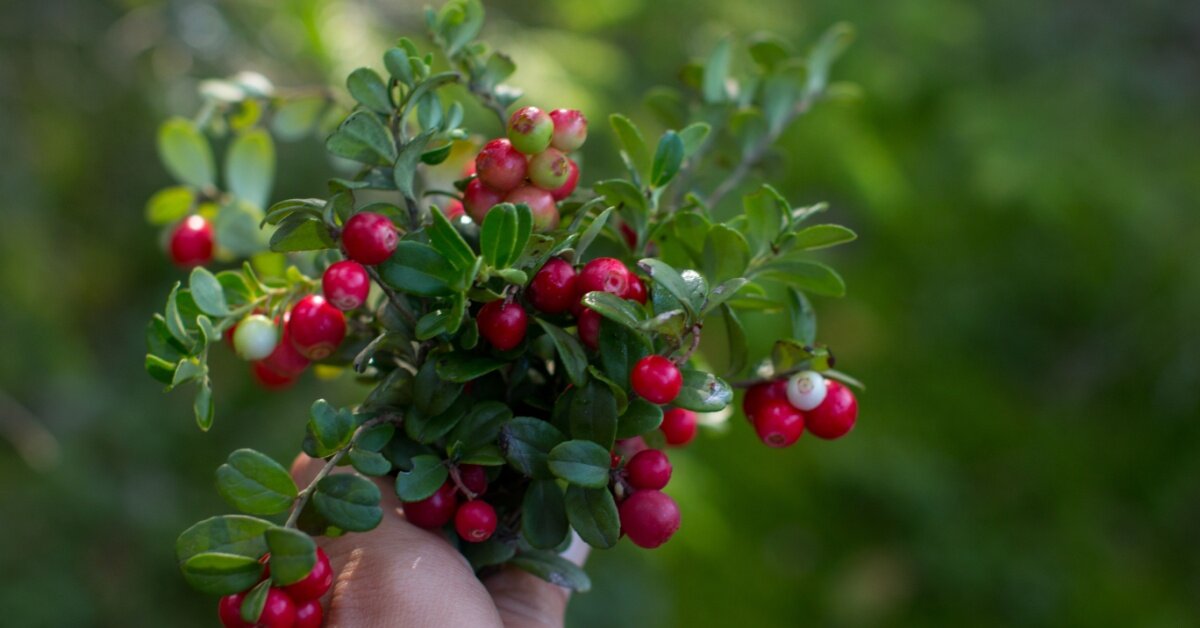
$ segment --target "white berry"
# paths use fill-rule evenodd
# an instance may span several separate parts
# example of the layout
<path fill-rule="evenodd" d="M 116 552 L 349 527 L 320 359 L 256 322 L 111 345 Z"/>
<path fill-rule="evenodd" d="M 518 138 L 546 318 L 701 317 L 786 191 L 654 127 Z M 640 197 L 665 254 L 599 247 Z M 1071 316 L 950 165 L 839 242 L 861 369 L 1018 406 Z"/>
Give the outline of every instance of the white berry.
<path fill-rule="evenodd" d="M 825 399 L 827 392 L 827 384 L 825 378 L 813 371 L 804 371 L 794 375 L 788 380 L 786 393 L 789 403 L 796 408 L 803 411 L 809 411 L 820 405 Z"/>
<path fill-rule="evenodd" d="M 238 356 L 245 360 L 250 361 L 263 359 L 271 355 L 278 342 L 278 335 L 275 324 L 269 319 L 263 315 L 255 314 L 246 317 L 238 324 L 233 337 L 234 349 Z"/>

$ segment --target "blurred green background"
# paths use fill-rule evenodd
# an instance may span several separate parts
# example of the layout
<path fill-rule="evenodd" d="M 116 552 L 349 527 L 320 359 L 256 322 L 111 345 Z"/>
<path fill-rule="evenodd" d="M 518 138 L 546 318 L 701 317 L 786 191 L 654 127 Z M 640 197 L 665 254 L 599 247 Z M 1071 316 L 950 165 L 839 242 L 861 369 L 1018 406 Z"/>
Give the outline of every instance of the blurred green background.
<path fill-rule="evenodd" d="M 589 562 L 596 589 L 573 600 L 568 626 L 1197 625 L 1200 621 L 1200 265 L 1193 256 L 1200 241 L 1200 3 L 1160 0 L 1124 3 L 931 0 L 756 0 L 508 0 L 490 3 L 486 38 L 514 55 L 530 103 L 583 108 L 593 121 L 585 183 L 617 171 L 606 115 L 621 110 L 650 125 L 641 97 L 656 83 L 677 83 L 677 69 L 723 36 L 771 29 L 802 46 L 838 19 L 856 23 L 860 38 L 834 72 L 866 92 L 859 104 L 820 107 L 786 133 L 769 177 L 795 205 L 830 200 L 830 218 L 858 229 L 860 241 L 824 258 L 838 266 L 851 288 L 847 299 L 818 301 L 822 339 L 838 351 L 839 365 L 867 382 L 856 432 L 834 444 L 808 439 L 786 451 L 765 450 L 738 419 L 677 455 L 672 491 L 682 506 L 684 527 L 672 543 L 651 553 L 624 545 Z M 251 68 L 286 86 L 334 82 L 358 65 L 374 65 L 390 40 L 423 30 L 416 3 L 330 0 L 43 0 L 0 5 L 0 511 L 0 605 L 6 626 L 215 625 L 215 601 L 188 591 L 173 562 L 173 539 L 187 524 L 227 509 L 211 487 L 213 469 L 237 446 L 253 446 L 284 460 L 293 455 L 311 398 L 361 395 L 351 387 L 308 379 L 288 393 L 268 397 L 251 386 L 241 363 L 217 351 L 218 422 L 207 436 L 196 432 L 187 393 L 167 396 L 142 371 L 144 323 L 182 273 L 167 264 L 141 210 L 149 195 L 169 182 L 153 148 L 156 126 L 168 114 L 194 112 L 196 81 Z M 281 145 L 276 198 L 318 195 L 330 170 L 317 140 Z"/>

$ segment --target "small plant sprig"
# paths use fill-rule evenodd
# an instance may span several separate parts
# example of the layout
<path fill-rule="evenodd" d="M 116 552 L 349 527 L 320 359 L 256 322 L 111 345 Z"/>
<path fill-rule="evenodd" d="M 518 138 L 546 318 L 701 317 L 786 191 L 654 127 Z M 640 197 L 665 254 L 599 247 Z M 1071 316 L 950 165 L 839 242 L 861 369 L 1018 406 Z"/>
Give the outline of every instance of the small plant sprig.
<path fill-rule="evenodd" d="M 664 491 L 673 471 L 663 446 L 684 446 L 695 437 L 701 416 L 722 417 L 742 387 L 744 413 L 765 445 L 786 448 L 806 430 L 821 438 L 839 438 L 855 425 L 857 404 L 827 347 L 816 342 L 816 317 L 807 295 L 841 296 L 843 279 L 808 252 L 853 240 L 854 232 L 835 224 L 807 224 L 825 205 L 795 208 L 767 184 L 742 196 L 742 213 L 720 223 L 711 210 L 741 187 L 789 124 L 817 103 L 850 90 L 827 82 L 830 65 L 850 40 L 848 27 L 836 26 L 802 57 L 776 38 L 756 37 L 745 49 L 753 63 L 738 73 L 732 39 L 683 74 L 692 96 L 660 88 L 647 101 L 667 128 L 651 151 L 642 130 L 624 115 L 610 115 L 626 175 L 582 186 L 575 154 L 588 138 L 588 121 L 580 111 L 524 106 L 509 112 L 522 93 L 503 83 L 516 71 L 511 59 L 476 40 L 484 20 L 479 0 L 453 0 L 426 18 L 445 65 L 404 37 L 382 56 L 386 75 L 360 67 L 345 82 L 355 106 L 347 112 L 327 90 L 284 92 L 255 74 L 204 84 L 205 105 L 195 119 L 172 118 L 159 131 L 160 157 L 179 185 L 158 192 L 147 205 L 149 222 L 166 227 L 170 257 L 191 272 L 149 324 L 146 369 L 169 388 L 195 384 L 195 418 L 202 431 L 212 427 L 215 409 L 207 356 L 223 337 L 266 389 L 290 386 L 312 363 L 346 369 L 365 385 L 362 403 L 345 407 L 313 402 L 301 449 L 325 464 L 308 485 L 299 488 L 283 465 L 251 449 L 236 450 L 217 470 L 217 490 L 240 513 L 203 520 L 181 534 L 176 548 L 183 575 L 198 590 L 218 595 L 225 625 L 317 626 L 334 571 L 312 537 L 371 530 L 384 518 L 376 478 L 389 478 L 411 524 L 443 531 L 479 572 L 513 566 L 579 591 L 591 586 L 583 570 L 558 556 L 575 535 L 595 548 L 612 548 L 623 534 L 640 547 L 657 548 L 680 528 L 680 508 Z M 330 179 L 324 197 L 283 200 L 267 207 L 275 166 L 274 134 L 282 140 L 322 133 L 328 153 L 358 166 L 352 177 Z M 464 108 L 445 88 L 458 84 L 495 115 L 506 130 L 464 164 L 449 163 L 457 144 L 475 141 L 463 124 Z M 773 311 L 790 319 L 794 337 L 777 341 L 768 360 L 749 354 L 742 314 Z M 706 356 L 699 340 L 714 319 L 725 329 L 726 349 Z M 461 171 L 452 191 L 433 188 L 428 181 L 431 167 Z M 209 138 L 228 138 L 220 188 Z M 214 274 L 210 262 L 231 266 Z"/>

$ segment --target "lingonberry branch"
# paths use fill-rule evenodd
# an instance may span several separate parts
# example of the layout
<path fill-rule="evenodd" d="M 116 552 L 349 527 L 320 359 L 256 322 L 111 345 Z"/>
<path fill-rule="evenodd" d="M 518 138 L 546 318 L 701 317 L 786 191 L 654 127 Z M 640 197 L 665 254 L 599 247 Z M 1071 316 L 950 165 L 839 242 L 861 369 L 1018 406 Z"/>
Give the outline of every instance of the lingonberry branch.
<path fill-rule="evenodd" d="M 476 500 L 477 494 L 470 490 L 461 479 L 461 475 L 458 469 L 457 465 L 451 464 L 447 460 L 449 476 L 456 487 L 468 500 Z"/>
<path fill-rule="evenodd" d="M 340 462 L 357 443 L 359 439 L 368 429 L 387 422 L 398 423 L 403 418 L 397 415 L 387 414 L 370 419 L 364 422 L 345 445 L 331 456 L 314 477 L 307 487 L 298 494 L 290 514 L 284 525 L 287 528 L 295 528 L 298 520 L 304 508 L 320 481 L 330 474 Z"/>
<path fill-rule="evenodd" d="M 798 117 L 807 112 L 819 97 L 820 93 L 801 98 L 780 123 L 763 135 L 751 149 L 746 152 L 733 171 L 718 186 L 706 200 L 706 204 L 711 208 L 716 206 L 725 196 L 736 188 L 750 171 L 755 166 L 762 160 L 769 148 L 777 142 L 781 134 Z"/>

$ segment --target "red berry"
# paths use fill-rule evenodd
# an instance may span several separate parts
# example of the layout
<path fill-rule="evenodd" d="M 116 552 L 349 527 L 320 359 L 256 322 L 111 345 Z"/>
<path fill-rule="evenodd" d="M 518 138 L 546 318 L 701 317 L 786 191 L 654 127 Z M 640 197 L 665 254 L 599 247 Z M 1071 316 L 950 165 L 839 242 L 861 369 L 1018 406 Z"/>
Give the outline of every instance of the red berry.
<path fill-rule="evenodd" d="M 663 420 L 660 428 L 663 433 L 668 444 L 678 446 L 686 445 L 693 440 L 697 432 L 698 423 L 696 413 L 682 408 L 672 408 L 665 411 Z"/>
<path fill-rule="evenodd" d="M 480 335 L 487 340 L 497 349 L 501 351 L 508 351 L 519 345 L 525 337 L 527 326 L 527 316 L 523 308 L 515 303 L 506 303 L 503 299 L 486 303 L 480 310 L 477 316 L 477 323 Z"/>
<path fill-rule="evenodd" d="M 465 178 L 470 177 L 476 174 L 476 167 L 475 160 L 473 159 L 464 163 L 462 169 L 462 177 Z"/>
<path fill-rule="evenodd" d="M 298 604 L 296 610 L 296 616 L 294 628 L 321 628 L 323 621 L 323 610 L 319 600 L 311 600 L 304 603 Z"/>
<path fill-rule="evenodd" d="M 443 214 L 451 221 L 455 220 L 463 216 L 465 212 L 463 203 L 458 200 L 451 200 L 446 206 L 443 211 Z"/>
<path fill-rule="evenodd" d="M 477 543 L 485 541 L 491 537 L 497 527 L 497 516 L 493 507 L 489 504 L 480 500 L 472 500 L 461 505 L 458 509 L 455 516 L 455 527 L 460 537 L 468 542 Z"/>
<path fill-rule="evenodd" d="M 857 416 L 857 402 L 851 391 L 842 383 L 828 378 L 827 383 L 827 392 L 823 402 L 807 414 L 809 431 L 819 438 L 826 439 L 836 439 L 846 434 L 854 427 Z"/>
<path fill-rule="evenodd" d="M 574 301 L 576 286 L 577 274 L 574 268 L 567 262 L 559 258 L 552 258 L 537 272 L 532 280 L 526 293 L 528 301 L 537 309 L 548 314 L 559 314 L 570 309 Z"/>
<path fill-rule="evenodd" d="M 409 522 L 419 527 L 427 529 L 434 529 L 442 527 L 454 517 L 457 503 L 455 494 L 456 490 L 452 482 L 447 482 L 431 496 L 423 500 L 412 502 L 402 502 L 404 515 Z"/>
<path fill-rule="evenodd" d="M 554 125 L 552 143 L 554 147 L 565 152 L 575 151 L 583 145 L 587 136 L 587 120 L 579 110 L 557 109 L 549 113 Z"/>
<path fill-rule="evenodd" d="M 214 231 L 212 225 L 204 218 L 198 215 L 191 215 L 177 226 L 170 236 L 169 248 L 172 261 L 178 266 L 186 268 L 207 263 L 212 260 L 214 244 Z"/>
<path fill-rule="evenodd" d="M 389 218 L 381 214 L 369 212 L 361 212 L 353 216 L 345 223 L 342 233 L 342 244 L 350 258 L 364 265 L 375 265 L 386 261 L 395 250 L 398 244 L 398 237 L 395 227 Z"/>
<path fill-rule="evenodd" d="M 488 483 L 486 469 L 482 466 L 470 464 L 462 464 L 458 470 L 460 480 L 466 489 L 475 494 L 477 497 L 486 493 Z"/>
<path fill-rule="evenodd" d="M 657 355 L 652 355 L 641 359 L 635 366 L 630 376 L 632 389 L 640 396 L 653 403 L 660 404 L 667 404 L 674 400 L 678 395 L 682 387 L 682 376 L 677 366 L 665 357 Z"/>
<path fill-rule="evenodd" d="M 293 379 L 307 368 L 310 360 L 297 351 L 291 340 L 291 334 L 289 330 L 291 313 L 287 312 L 282 316 L 281 333 L 280 339 L 274 351 L 266 358 L 258 363 L 278 375 L 288 378 Z"/>
<path fill-rule="evenodd" d="M 316 295 L 309 295 L 297 302 L 291 310 L 291 316 L 287 324 L 291 342 L 298 352 L 310 360 L 321 360 L 332 354 L 340 345 L 345 336 L 346 328 L 344 314 L 321 297 Z"/>
<path fill-rule="evenodd" d="M 637 436 L 629 439 L 623 439 L 616 441 L 616 450 L 620 455 L 627 456 L 633 456 L 649 448 L 642 436 Z"/>
<path fill-rule="evenodd" d="M 279 589 L 272 587 L 268 591 L 264 607 L 257 623 L 252 624 L 244 621 L 241 616 L 240 610 L 245 593 L 222 597 L 218 607 L 219 617 L 223 625 L 227 628 L 293 628 L 296 620 L 296 605 L 288 596 Z"/>
<path fill-rule="evenodd" d="M 308 575 L 300 581 L 284 587 L 284 591 L 296 602 L 301 602 L 320 599 L 331 587 L 334 575 L 327 554 L 320 548 L 316 548 L 316 562 Z"/>
<path fill-rule="evenodd" d="M 619 507 L 619 516 L 622 530 L 636 546 L 647 548 L 655 548 L 666 542 L 680 527 L 680 513 L 677 505 L 669 496 L 657 490 L 639 490 L 623 501 Z"/>
<path fill-rule="evenodd" d="M 493 189 L 489 187 L 477 178 L 468 183 L 464 192 L 463 203 L 469 216 L 477 223 L 481 225 L 489 209 L 504 201 L 504 193 Z"/>
<path fill-rule="evenodd" d="M 551 191 L 551 195 L 556 201 L 560 201 L 570 196 L 575 189 L 578 183 L 580 172 L 579 168 L 575 161 L 568 159 L 569 169 L 568 175 L 564 184 Z"/>
<path fill-rule="evenodd" d="M 292 375 L 284 375 L 277 372 L 267 365 L 266 360 L 252 363 L 251 369 L 255 379 L 262 388 L 269 390 L 281 390 L 290 387 L 295 381 L 298 376 Z"/>
<path fill-rule="evenodd" d="M 790 446 L 800 438 L 804 430 L 805 422 L 803 413 L 792 406 L 786 401 L 773 400 L 765 403 L 759 408 L 754 419 L 754 427 L 761 441 L 768 446 L 777 448 Z"/>
<path fill-rule="evenodd" d="M 625 298 L 634 300 L 642 304 L 646 304 L 648 297 L 647 292 L 644 284 L 641 279 L 631 273 L 629 286 Z"/>
<path fill-rule="evenodd" d="M 626 223 L 620 223 L 619 230 L 625 242 L 630 249 L 636 248 L 638 237 L 636 231 Z"/>
<path fill-rule="evenodd" d="M 507 127 L 507 135 L 514 148 L 522 153 L 529 155 L 537 154 L 543 151 L 549 146 L 555 130 L 555 125 L 549 114 L 537 107 L 527 106 L 515 111 L 510 118 Z"/>
<path fill-rule="evenodd" d="M 594 350 L 598 350 L 599 346 L 599 335 L 602 316 L 595 311 L 590 309 L 583 309 L 579 314 L 577 323 L 580 340 L 587 346 Z"/>
<path fill-rule="evenodd" d="M 769 401 L 787 400 L 787 379 L 781 379 L 754 385 L 747 392 L 743 400 L 742 409 L 748 421 L 752 423 L 759 408 Z"/>
<path fill-rule="evenodd" d="M 630 281 L 632 274 L 624 264 L 615 258 L 596 258 L 587 263 L 580 272 L 577 284 L 577 291 L 580 297 L 594 291 L 602 291 L 624 298 L 628 295 Z"/>
<path fill-rule="evenodd" d="M 534 185 L 545 190 L 553 192 L 566 184 L 571 172 L 570 161 L 561 151 L 553 148 L 547 148 L 546 150 L 532 157 L 528 165 L 529 169 L 529 178 Z"/>
<path fill-rule="evenodd" d="M 672 467 L 666 454 L 660 450 L 652 449 L 646 449 L 633 456 L 626 467 L 629 483 L 636 489 L 645 489 L 656 490 L 661 489 L 667 485 L 672 473 Z"/>
<path fill-rule="evenodd" d="M 476 157 L 476 167 L 478 179 L 492 189 L 503 192 L 511 190 L 521 185 L 526 177 L 527 169 L 527 164 L 525 156 L 515 148 L 509 140 L 501 138 L 488 142 Z"/>
<path fill-rule="evenodd" d="M 324 297 L 337 308 L 346 311 L 356 309 L 366 301 L 370 287 L 370 279 L 364 267 L 357 262 L 350 260 L 344 260 L 333 264 L 326 269 L 322 277 L 322 286 Z"/>
<path fill-rule="evenodd" d="M 505 201 L 515 204 L 526 204 L 532 212 L 534 230 L 539 232 L 550 231 L 558 226 L 560 217 L 556 204 L 550 192 L 543 189 L 531 186 L 521 186 L 512 191 L 506 196 Z"/>
<path fill-rule="evenodd" d="M 610 452 L 610 469 L 615 469 L 619 467 L 622 460 L 622 456 L 614 452 Z"/>

